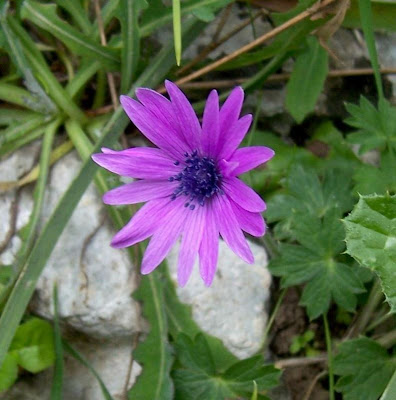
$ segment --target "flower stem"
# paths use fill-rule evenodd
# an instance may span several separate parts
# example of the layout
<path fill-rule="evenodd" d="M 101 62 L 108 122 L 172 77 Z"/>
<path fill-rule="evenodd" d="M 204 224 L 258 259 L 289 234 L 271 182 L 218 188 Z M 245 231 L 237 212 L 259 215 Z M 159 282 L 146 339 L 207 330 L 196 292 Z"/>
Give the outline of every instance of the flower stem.
<path fill-rule="evenodd" d="M 334 377 L 332 361 L 332 353 L 331 336 L 328 323 L 327 314 L 324 314 L 323 317 L 325 332 L 325 336 L 326 344 L 328 359 L 329 384 L 329 398 L 330 400 L 334 400 L 335 398 L 334 385 Z"/>
<path fill-rule="evenodd" d="M 260 345 L 261 350 L 264 350 L 267 343 L 268 335 L 273 325 L 276 316 L 279 310 L 280 306 L 287 291 L 287 288 L 284 288 L 281 292 L 278 298 L 274 308 L 267 324 L 263 337 L 261 347 Z"/>
<path fill-rule="evenodd" d="M 384 347 L 386 348 L 390 348 L 396 344 L 396 330 L 392 330 L 376 340 L 376 341 Z"/>

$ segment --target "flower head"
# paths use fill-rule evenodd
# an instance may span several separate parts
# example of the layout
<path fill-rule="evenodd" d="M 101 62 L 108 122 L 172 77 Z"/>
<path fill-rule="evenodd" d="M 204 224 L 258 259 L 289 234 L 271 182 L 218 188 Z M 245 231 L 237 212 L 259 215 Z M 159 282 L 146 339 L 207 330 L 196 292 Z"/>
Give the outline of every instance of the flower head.
<path fill-rule="evenodd" d="M 219 235 L 236 254 L 248 263 L 253 263 L 254 258 L 242 231 L 261 237 L 265 232 L 265 224 L 261 213 L 266 207 L 264 201 L 248 186 L 237 177 L 269 160 L 275 154 L 270 148 L 259 146 L 238 148 L 251 124 L 252 115 L 240 116 L 244 95 L 242 88 L 236 87 L 220 108 L 217 90 L 211 90 L 206 104 L 201 125 L 191 105 L 181 90 L 172 82 L 166 80 L 165 85 L 171 100 L 152 90 L 143 88 L 135 90 L 138 101 L 121 95 L 121 104 L 136 127 L 157 147 L 139 147 L 118 151 L 102 148 L 103 153 L 92 155 L 94 162 L 110 171 L 123 176 L 132 177 L 136 180 L 107 192 L 103 198 L 104 203 L 112 205 L 132 204 L 146 202 L 132 218 L 129 223 L 114 236 L 111 245 L 118 248 L 130 246 L 151 237 L 142 261 L 141 272 L 147 274 L 154 270 L 164 259 L 176 241 L 181 237 L 181 244 L 178 262 L 178 281 L 181 286 L 185 285 L 190 276 L 196 257 L 200 259 L 200 274 L 206 285 L 210 285 L 214 277 L 217 264 Z"/>

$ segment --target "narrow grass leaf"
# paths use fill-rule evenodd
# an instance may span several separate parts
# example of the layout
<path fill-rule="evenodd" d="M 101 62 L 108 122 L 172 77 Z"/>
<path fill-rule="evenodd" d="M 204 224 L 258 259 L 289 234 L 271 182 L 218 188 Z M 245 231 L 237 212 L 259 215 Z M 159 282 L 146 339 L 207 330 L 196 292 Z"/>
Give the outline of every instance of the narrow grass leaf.
<path fill-rule="evenodd" d="M 53 289 L 54 318 L 54 337 L 55 359 L 54 371 L 52 384 L 51 391 L 50 400 L 62 400 L 63 376 L 64 367 L 63 354 L 63 348 L 60 327 L 58 307 L 58 293 L 56 283 Z"/>
<path fill-rule="evenodd" d="M 100 376 L 90 363 L 84 358 L 82 354 L 81 354 L 68 343 L 68 342 L 64 340 L 62 341 L 64 349 L 72 356 L 89 370 L 96 379 L 101 389 L 103 396 L 105 400 L 114 400 Z"/>
<path fill-rule="evenodd" d="M 29 20 L 41 28 L 49 32 L 71 49 L 72 52 L 81 56 L 85 56 L 100 61 L 103 66 L 111 70 L 117 70 L 119 67 L 119 58 L 116 52 L 106 47 L 97 44 L 89 37 L 83 34 L 74 28 L 69 24 L 60 19 L 56 13 L 56 5 L 52 4 L 45 4 L 39 3 L 33 0 L 26 0 L 23 4 L 21 11 L 21 17 Z"/>
<path fill-rule="evenodd" d="M 180 66 L 181 58 L 182 47 L 181 32 L 181 15 L 180 0 L 173 0 L 172 3 L 173 26 L 174 42 L 174 44 L 176 60 L 177 65 Z"/>
<path fill-rule="evenodd" d="M 85 35 L 90 35 L 91 30 L 93 26 L 89 20 L 88 15 L 84 9 L 80 1 L 56 0 L 56 3 L 70 14 L 77 25 Z"/>
<path fill-rule="evenodd" d="M 381 400 L 392 400 L 396 398 L 396 369 L 395 367 L 395 371 L 384 392 L 380 399 Z"/>
<path fill-rule="evenodd" d="M 383 87 L 381 78 L 375 41 L 373 25 L 372 12 L 371 0 L 359 0 L 359 8 L 362 27 L 364 34 L 370 58 L 372 66 L 374 73 L 379 99 L 384 99 Z"/>

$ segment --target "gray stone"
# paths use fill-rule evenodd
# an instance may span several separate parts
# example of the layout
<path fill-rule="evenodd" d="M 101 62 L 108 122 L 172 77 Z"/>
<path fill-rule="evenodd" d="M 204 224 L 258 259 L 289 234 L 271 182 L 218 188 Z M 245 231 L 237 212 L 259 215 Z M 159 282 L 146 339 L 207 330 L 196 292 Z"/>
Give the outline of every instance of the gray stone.
<path fill-rule="evenodd" d="M 238 357 L 243 358 L 251 356 L 259 350 L 262 343 L 262 339 L 268 316 L 267 309 L 270 292 L 271 276 L 267 268 L 268 260 L 264 248 L 254 243 L 249 242 L 255 258 L 255 263 L 251 265 L 247 264 L 232 252 L 222 240 L 219 247 L 219 260 L 217 273 L 211 287 L 205 287 L 199 275 L 198 261 L 196 264 L 190 280 L 184 288 L 177 287 L 177 293 L 182 301 L 192 306 L 193 317 L 202 330 L 222 339 L 226 347 Z M 176 281 L 178 248 L 176 246 L 168 257 L 168 262 L 172 276 Z"/>

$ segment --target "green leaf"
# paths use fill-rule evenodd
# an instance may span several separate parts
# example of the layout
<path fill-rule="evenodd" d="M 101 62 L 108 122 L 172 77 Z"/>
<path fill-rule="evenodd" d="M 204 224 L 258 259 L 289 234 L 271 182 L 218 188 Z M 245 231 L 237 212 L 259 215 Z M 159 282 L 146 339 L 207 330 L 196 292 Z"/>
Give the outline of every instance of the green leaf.
<path fill-rule="evenodd" d="M 72 52 L 81 56 L 85 56 L 95 60 L 99 60 L 103 66 L 111 70 L 117 70 L 119 67 L 119 57 L 115 51 L 106 47 L 97 44 L 89 37 L 83 34 L 58 17 L 56 10 L 56 5 L 52 4 L 44 4 L 31 0 L 25 0 L 21 12 L 21 17 L 29 20 L 41 28 L 52 34 L 70 48 Z"/>
<path fill-rule="evenodd" d="M 339 352 L 334 359 L 334 373 L 341 376 L 338 380 L 336 386 L 337 391 L 342 392 L 345 400 L 377 400 L 384 390 L 386 386 L 396 369 L 396 358 L 389 356 L 385 348 L 374 341 L 363 337 L 342 343 L 339 348 Z"/>
<path fill-rule="evenodd" d="M 255 380 L 259 393 L 277 385 L 281 372 L 270 365 L 265 365 L 261 355 L 252 357 L 235 363 L 223 372 L 215 371 L 213 360 L 214 355 L 210 353 L 210 348 L 203 334 L 197 335 L 193 341 L 185 335 L 181 334 L 177 339 L 176 346 L 178 358 L 182 368 L 176 368 L 173 373 L 176 389 L 176 399 L 191 400 L 202 400 L 206 399 L 217 400 L 222 400 L 226 398 L 238 398 L 241 396 L 250 396 L 254 389 L 254 382 Z"/>
<path fill-rule="evenodd" d="M 391 400 L 396 398 L 396 368 L 395 371 L 381 398 L 380 400 Z"/>
<path fill-rule="evenodd" d="M 140 36 L 138 22 L 138 18 L 141 10 L 147 7 L 147 3 L 143 0 L 137 1 L 121 0 L 121 4 L 119 8 L 119 17 L 121 25 L 121 32 L 123 45 L 121 55 L 121 93 L 126 92 L 131 85 L 135 77 L 140 54 Z"/>
<path fill-rule="evenodd" d="M 322 184 L 317 173 L 311 168 L 305 168 L 298 164 L 295 166 L 289 166 L 292 168 L 287 178 L 285 185 L 285 190 L 276 194 L 268 200 L 268 209 L 266 213 L 266 217 L 269 222 L 281 221 L 275 228 L 275 235 L 279 238 L 295 238 L 295 233 L 294 229 L 299 220 L 304 221 L 301 216 L 305 215 L 309 218 L 321 218 L 330 211 L 335 212 L 335 217 L 341 217 L 343 213 L 351 209 L 353 204 L 350 187 L 350 178 L 348 175 L 353 172 L 337 169 L 326 170 Z"/>
<path fill-rule="evenodd" d="M 357 131 L 348 135 L 347 139 L 349 142 L 361 145 L 359 152 L 362 154 L 373 149 L 396 149 L 396 109 L 386 100 L 379 101 L 377 108 L 364 97 L 361 95 L 359 105 L 355 105 L 350 103 L 346 103 L 346 109 L 352 115 L 344 121 L 351 126 L 358 129 Z"/>
<path fill-rule="evenodd" d="M 63 347 L 60 326 L 58 308 L 58 293 L 56 283 L 53 289 L 54 318 L 54 341 L 55 359 L 55 363 L 52 383 L 50 400 L 62 400 L 63 376 L 64 372 Z"/>
<path fill-rule="evenodd" d="M 15 382 L 17 380 L 18 374 L 17 356 L 13 353 L 8 353 L 0 367 L 0 393 L 10 388 Z"/>
<path fill-rule="evenodd" d="M 17 331 L 10 347 L 10 352 L 16 351 L 18 356 L 17 361 L 20 366 L 30 372 L 35 373 L 39 372 L 54 364 L 55 359 L 54 342 L 54 335 L 52 327 L 48 322 L 38 318 L 33 318 L 28 321 L 20 325 Z"/>
<path fill-rule="evenodd" d="M 375 271 L 381 280 L 382 289 L 391 308 L 392 312 L 396 312 L 396 277 L 395 273 L 396 253 L 396 228 L 395 224 L 396 214 L 396 196 L 384 195 L 370 195 L 368 196 L 361 196 L 358 203 L 348 217 L 343 220 L 346 231 L 346 236 L 347 252 L 361 264 Z"/>
<path fill-rule="evenodd" d="M 130 399 L 143 400 L 147 399 L 160 400 L 172 399 L 174 390 L 172 381 L 169 375 L 173 358 L 168 341 L 168 335 L 167 324 L 164 307 L 163 291 L 160 283 L 158 269 L 152 273 L 142 277 L 139 289 L 135 294 L 136 299 L 143 301 L 143 314 L 150 322 L 150 330 L 147 336 L 144 340 L 134 351 L 134 357 L 144 369 L 128 394 Z"/>
<path fill-rule="evenodd" d="M 307 38 L 307 48 L 297 58 L 289 81 L 287 85 L 286 102 L 286 107 L 291 114 L 298 123 L 302 122 L 308 113 L 314 110 L 315 105 L 322 88 L 328 72 L 328 54 L 321 46 L 316 38 L 311 36 Z"/>
<path fill-rule="evenodd" d="M 86 35 L 90 35 L 92 27 L 88 17 L 87 13 L 84 9 L 80 1 L 56 0 L 56 3 L 61 7 L 65 9 L 72 17 L 75 22 L 83 32 Z"/>
<path fill-rule="evenodd" d="M 384 194 L 388 192 L 394 194 L 396 193 L 396 174 L 394 174 L 394 168 L 396 164 L 396 159 L 393 153 L 386 152 L 381 154 L 381 160 L 379 168 L 371 165 L 362 165 L 357 168 L 353 178 L 356 184 L 353 190 L 360 194 L 365 195 L 376 193 L 377 194 Z"/>
<path fill-rule="evenodd" d="M 173 29 L 174 43 L 176 62 L 177 65 L 180 66 L 181 56 L 182 51 L 181 30 L 181 17 L 180 0 L 172 0 L 172 5 L 173 25 Z"/>
<path fill-rule="evenodd" d="M 383 101 L 384 97 L 382 83 L 375 42 L 372 13 L 372 8 L 371 1 L 363 0 L 358 0 L 359 8 L 362 27 L 373 70 L 374 72 L 375 80 L 379 99 Z"/>

